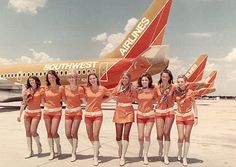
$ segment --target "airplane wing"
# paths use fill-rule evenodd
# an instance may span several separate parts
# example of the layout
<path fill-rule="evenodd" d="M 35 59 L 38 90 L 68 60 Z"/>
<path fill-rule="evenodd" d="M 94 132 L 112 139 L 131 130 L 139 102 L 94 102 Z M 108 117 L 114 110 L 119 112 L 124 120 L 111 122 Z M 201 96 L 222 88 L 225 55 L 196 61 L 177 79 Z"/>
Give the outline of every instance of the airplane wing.
<path fill-rule="evenodd" d="M 18 101 L 22 100 L 22 85 L 18 85 L 13 83 L 13 82 L 6 80 L 1 79 L 0 82 L 0 102 L 7 102 Z"/>

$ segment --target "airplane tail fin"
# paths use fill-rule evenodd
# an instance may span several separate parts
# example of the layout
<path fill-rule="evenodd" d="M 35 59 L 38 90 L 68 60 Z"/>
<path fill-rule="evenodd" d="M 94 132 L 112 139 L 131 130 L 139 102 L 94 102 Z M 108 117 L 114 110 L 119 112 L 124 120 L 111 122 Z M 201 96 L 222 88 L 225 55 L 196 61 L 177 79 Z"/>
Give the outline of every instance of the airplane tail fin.
<path fill-rule="evenodd" d="M 201 81 L 203 76 L 204 71 L 206 64 L 208 56 L 206 54 L 202 54 L 204 55 L 199 56 L 197 60 L 194 63 L 187 71 L 185 74 L 186 78 L 187 76 L 187 81 L 190 82 L 194 82 Z"/>
<path fill-rule="evenodd" d="M 149 7 L 141 18 L 137 23 L 132 30 L 126 37 L 120 45 L 113 51 L 102 57 L 105 58 L 135 58 L 145 51 L 149 46 L 154 45 L 161 45 L 162 43 L 165 30 L 167 23 L 169 13 L 172 1 L 173 0 L 153 0 L 152 4 Z"/>
<path fill-rule="evenodd" d="M 213 87 L 214 85 L 217 74 L 217 71 L 215 70 L 213 71 L 212 71 L 206 80 L 206 84 L 207 83 L 211 84 L 207 87 Z"/>

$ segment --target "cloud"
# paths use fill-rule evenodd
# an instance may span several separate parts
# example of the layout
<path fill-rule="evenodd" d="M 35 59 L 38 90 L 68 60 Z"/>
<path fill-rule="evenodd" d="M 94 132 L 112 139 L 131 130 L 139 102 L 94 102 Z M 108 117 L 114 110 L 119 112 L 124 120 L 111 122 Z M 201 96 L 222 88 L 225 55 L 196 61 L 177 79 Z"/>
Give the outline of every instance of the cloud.
<path fill-rule="evenodd" d="M 122 41 L 126 36 L 132 29 L 136 24 L 138 20 L 136 18 L 132 18 L 128 20 L 126 25 L 125 26 L 123 30 L 125 31 L 117 33 L 116 33 L 108 35 L 107 34 L 106 32 L 99 34 L 95 37 L 92 38 L 92 41 L 99 42 L 103 42 L 101 43 L 105 46 L 101 49 L 101 51 L 99 55 L 101 56 L 110 52 L 114 50 Z"/>
<path fill-rule="evenodd" d="M 236 74 L 236 70 L 232 70 L 234 71 L 231 71 L 227 73 L 227 77 L 228 81 L 236 81 L 236 77 L 235 79 Z"/>
<path fill-rule="evenodd" d="M 35 15 L 38 13 L 38 9 L 41 8 L 45 7 L 45 5 L 47 1 L 48 0 L 9 0 L 8 3 L 8 7 L 11 8 L 15 9 L 17 13 L 24 13 L 28 14 Z"/>
<path fill-rule="evenodd" d="M 200 38 L 209 38 L 213 36 L 213 34 L 208 32 L 209 33 L 186 33 L 185 36 L 187 37 Z"/>
<path fill-rule="evenodd" d="M 4 65 L 17 64 L 21 64 L 38 63 L 54 61 L 58 61 L 61 59 L 57 58 L 54 58 L 49 56 L 47 53 L 43 52 L 38 52 L 33 49 L 29 49 L 29 50 L 31 53 L 31 55 L 29 56 L 22 56 L 18 58 L 14 59 L 0 58 L 0 64 Z"/>
<path fill-rule="evenodd" d="M 234 49 L 229 53 L 228 54 L 224 59 L 226 62 L 231 62 L 236 61 L 236 48 L 232 48 Z"/>
<path fill-rule="evenodd" d="M 43 41 L 43 44 L 52 44 L 52 41 L 50 40 L 47 40 Z"/>
<path fill-rule="evenodd" d="M 190 32 L 192 33 L 187 33 L 186 32 L 185 37 L 198 38 L 205 38 L 218 37 L 216 38 L 221 37 L 225 35 L 223 33 L 213 32 Z"/>

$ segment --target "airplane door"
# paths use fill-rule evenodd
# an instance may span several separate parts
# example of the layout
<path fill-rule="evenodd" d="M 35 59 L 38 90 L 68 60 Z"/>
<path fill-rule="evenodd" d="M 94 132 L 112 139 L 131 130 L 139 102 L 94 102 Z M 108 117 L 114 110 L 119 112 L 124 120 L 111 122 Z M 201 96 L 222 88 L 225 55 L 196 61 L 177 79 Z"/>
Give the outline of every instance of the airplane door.
<path fill-rule="evenodd" d="M 108 77 L 107 72 L 108 66 L 108 62 L 102 62 L 101 64 L 100 62 L 99 69 L 99 77 L 101 82 L 108 82 Z"/>
<path fill-rule="evenodd" d="M 16 78 L 18 82 L 21 82 L 22 81 L 22 77 L 23 73 L 24 72 L 20 71 L 17 73 L 17 77 Z"/>

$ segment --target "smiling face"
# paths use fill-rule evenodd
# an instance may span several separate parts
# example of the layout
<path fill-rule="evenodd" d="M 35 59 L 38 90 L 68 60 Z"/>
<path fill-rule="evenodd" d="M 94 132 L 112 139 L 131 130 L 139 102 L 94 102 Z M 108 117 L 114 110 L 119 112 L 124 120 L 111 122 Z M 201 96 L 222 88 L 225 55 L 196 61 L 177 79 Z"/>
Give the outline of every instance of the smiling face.
<path fill-rule="evenodd" d="M 36 88 L 37 87 L 36 82 L 33 78 L 29 78 L 29 82 L 32 88 Z"/>
<path fill-rule="evenodd" d="M 183 78 L 178 78 L 177 81 L 178 87 L 182 89 L 182 90 L 185 89 L 186 83 L 185 79 Z"/>
<path fill-rule="evenodd" d="M 94 75 L 90 75 L 88 79 L 88 81 L 91 85 L 92 86 L 97 86 L 98 84 L 98 80 L 96 76 Z"/>
<path fill-rule="evenodd" d="M 48 80 L 52 86 L 52 84 L 56 84 L 56 77 L 52 74 L 48 74 Z"/>
<path fill-rule="evenodd" d="M 71 84 L 77 84 L 77 75 L 76 74 L 73 74 L 69 75 L 67 79 L 70 85 Z"/>
<path fill-rule="evenodd" d="M 168 73 L 163 73 L 161 77 L 162 82 L 165 84 L 167 84 L 170 79 L 170 77 Z"/>
<path fill-rule="evenodd" d="M 143 78 L 142 76 L 141 83 L 143 88 L 148 88 L 149 86 L 149 80 L 145 75 Z"/>
<path fill-rule="evenodd" d="M 121 83 L 125 86 L 129 84 L 130 83 L 130 79 L 127 75 L 123 75 L 121 79 Z"/>

